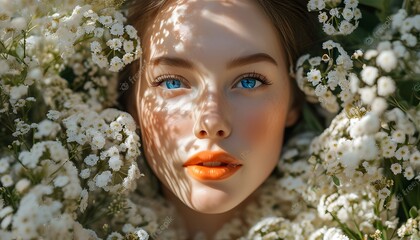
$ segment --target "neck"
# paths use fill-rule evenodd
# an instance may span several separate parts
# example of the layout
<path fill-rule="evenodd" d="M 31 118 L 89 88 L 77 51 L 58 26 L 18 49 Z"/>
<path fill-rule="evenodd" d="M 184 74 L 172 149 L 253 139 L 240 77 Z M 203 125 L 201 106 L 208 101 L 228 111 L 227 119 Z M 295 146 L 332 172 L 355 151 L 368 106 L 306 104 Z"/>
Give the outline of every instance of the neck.
<path fill-rule="evenodd" d="M 215 235 L 223 226 L 225 224 L 235 217 L 239 212 L 244 209 L 253 198 L 253 194 L 240 204 L 234 208 L 226 212 L 217 214 L 210 214 L 198 212 L 192 209 L 186 205 L 166 187 L 163 187 L 163 191 L 165 198 L 173 204 L 181 218 L 188 235 L 189 239 L 192 239 L 196 234 L 200 233 L 205 235 L 206 239 L 213 239 Z"/>

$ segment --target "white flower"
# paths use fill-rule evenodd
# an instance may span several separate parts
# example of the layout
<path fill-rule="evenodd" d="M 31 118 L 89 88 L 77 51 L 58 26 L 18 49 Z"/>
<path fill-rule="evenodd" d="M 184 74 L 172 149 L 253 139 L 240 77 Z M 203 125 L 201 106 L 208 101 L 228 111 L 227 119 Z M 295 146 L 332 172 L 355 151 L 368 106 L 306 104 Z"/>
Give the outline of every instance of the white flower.
<path fill-rule="evenodd" d="M 125 29 L 126 33 L 131 37 L 129 38 L 136 39 L 137 39 L 138 35 L 137 37 L 137 31 L 133 26 L 129 25 L 127 25 L 126 27 L 125 25 Z"/>
<path fill-rule="evenodd" d="M 410 163 L 415 167 L 419 167 L 420 165 L 420 151 L 417 150 L 413 152 L 410 157 Z"/>
<path fill-rule="evenodd" d="M 95 28 L 94 32 L 94 36 L 98 38 L 101 38 L 102 37 L 104 33 L 104 29 L 102 28 Z"/>
<path fill-rule="evenodd" d="M 321 79 L 321 72 L 317 69 L 312 69 L 308 74 L 308 81 L 314 86 L 318 85 L 320 83 Z"/>
<path fill-rule="evenodd" d="M 49 110 L 46 116 L 47 116 L 47 118 L 53 121 L 54 121 L 60 118 L 61 114 L 59 111 L 53 110 Z"/>
<path fill-rule="evenodd" d="M 108 234 L 107 240 L 123 240 L 124 238 L 120 233 L 116 232 L 112 232 L 109 236 Z"/>
<path fill-rule="evenodd" d="M 369 51 L 368 49 L 364 55 L 364 57 L 366 60 L 370 60 L 370 59 L 377 56 L 378 55 L 378 51 L 373 49 L 369 49 Z"/>
<path fill-rule="evenodd" d="M 349 132 L 351 137 L 354 138 L 359 137 L 363 135 L 366 135 L 373 134 L 379 131 L 380 127 L 380 123 L 379 119 L 377 115 L 372 113 L 368 113 L 364 116 L 358 121 L 353 125 L 350 127 Z"/>
<path fill-rule="evenodd" d="M 406 137 L 405 133 L 401 130 L 394 130 L 392 133 L 391 137 L 394 142 L 399 143 L 404 143 L 406 139 Z"/>
<path fill-rule="evenodd" d="M 88 168 L 81 170 L 79 175 L 82 179 L 86 179 L 89 178 L 91 173 L 89 168 Z"/>
<path fill-rule="evenodd" d="M 126 65 L 130 63 L 134 60 L 134 57 L 132 53 L 128 53 L 124 54 L 124 55 L 122 59 L 124 64 Z"/>
<path fill-rule="evenodd" d="M 17 192 L 22 194 L 25 190 L 26 191 L 31 184 L 31 183 L 28 179 L 24 178 L 22 179 L 21 179 L 16 183 L 15 188 Z"/>
<path fill-rule="evenodd" d="M 101 52 L 102 50 L 102 48 L 99 42 L 98 41 L 94 41 L 90 44 L 91 48 L 91 51 L 96 54 Z"/>
<path fill-rule="evenodd" d="M 102 188 L 106 186 L 111 180 L 112 174 L 111 172 L 107 170 L 96 176 L 95 183 L 97 187 L 101 187 Z"/>
<path fill-rule="evenodd" d="M 344 0 L 344 5 L 345 3 L 346 7 L 351 8 L 356 8 L 358 5 L 358 0 Z"/>
<path fill-rule="evenodd" d="M 378 89 L 377 89 L 379 97 L 380 96 L 388 96 L 394 93 L 396 89 L 395 83 L 393 79 L 389 77 L 385 76 L 383 76 L 379 78 L 377 82 Z"/>
<path fill-rule="evenodd" d="M 8 159 L 9 158 L 4 158 L 0 159 L 0 173 L 4 173 L 8 170 L 10 165 Z"/>
<path fill-rule="evenodd" d="M 1 178 L 1 182 L 4 187 L 9 187 L 13 185 L 14 184 L 13 180 L 11 176 L 7 174 L 7 175 L 2 176 Z"/>
<path fill-rule="evenodd" d="M 19 99 L 25 95 L 27 94 L 28 90 L 28 86 L 24 85 L 21 85 L 17 86 L 13 86 L 10 91 L 10 100 L 9 100 L 12 105 L 14 105 L 17 101 Z"/>
<path fill-rule="evenodd" d="M 354 19 L 357 20 L 361 18 L 362 16 L 361 10 L 358 8 L 357 7 L 354 11 Z"/>
<path fill-rule="evenodd" d="M 19 32 L 27 28 L 27 21 L 22 17 L 16 17 L 11 20 L 9 24 L 9 27 L 13 29 L 17 32 Z"/>
<path fill-rule="evenodd" d="M 321 57 L 314 57 L 309 59 L 309 64 L 312 66 L 316 66 L 320 65 L 321 61 Z"/>
<path fill-rule="evenodd" d="M 381 52 L 380 53 L 376 59 L 376 61 L 377 65 L 381 67 L 384 71 L 389 72 L 394 69 L 396 68 L 398 62 L 395 54 L 394 51 L 390 50 L 386 50 Z"/>
<path fill-rule="evenodd" d="M 408 146 L 403 146 L 399 148 L 395 153 L 395 158 L 397 158 L 399 160 L 404 160 L 404 161 L 408 160 L 410 156 L 410 152 Z"/>
<path fill-rule="evenodd" d="M 355 26 L 349 22 L 345 20 L 343 21 L 342 21 L 339 27 L 339 30 L 341 34 L 347 35 L 353 32 L 355 28 Z"/>
<path fill-rule="evenodd" d="M 92 61 L 98 65 L 99 67 L 103 68 L 107 66 L 108 66 L 108 60 L 104 55 L 100 54 L 92 54 Z"/>
<path fill-rule="evenodd" d="M 320 23 L 325 23 L 328 19 L 328 17 L 326 13 L 324 12 L 323 12 L 319 14 L 318 19 Z"/>
<path fill-rule="evenodd" d="M 138 229 L 136 233 L 136 234 L 139 238 L 139 240 L 148 240 L 149 238 L 149 237 L 148 233 L 144 230 L 142 229 Z"/>
<path fill-rule="evenodd" d="M 376 86 L 372 86 L 374 87 L 369 87 L 361 88 L 359 89 L 359 93 L 361 97 L 362 102 L 366 104 L 371 104 L 375 98 L 376 96 Z"/>
<path fill-rule="evenodd" d="M 59 187 L 63 187 L 69 183 L 69 179 L 68 176 L 59 176 L 55 178 L 53 182 L 54 182 L 54 186 Z"/>
<path fill-rule="evenodd" d="M 92 141 L 91 143 L 94 149 L 102 149 L 104 146 L 106 142 L 106 141 L 102 133 L 96 132 L 95 132 L 92 137 Z"/>
<path fill-rule="evenodd" d="M 337 32 L 333 25 L 329 23 L 325 23 L 323 26 L 323 31 L 328 35 L 333 35 L 337 33 Z"/>
<path fill-rule="evenodd" d="M 99 157 L 97 155 L 91 154 L 87 156 L 84 160 L 85 163 L 89 166 L 94 166 L 96 165 L 98 160 L 99 160 Z"/>
<path fill-rule="evenodd" d="M 395 163 L 391 165 L 391 171 L 396 175 L 402 172 L 402 168 L 400 164 L 399 163 Z"/>
<path fill-rule="evenodd" d="M 100 16 L 98 20 L 99 22 L 108 27 L 110 27 L 112 25 L 113 21 L 112 17 L 110 16 Z"/>
<path fill-rule="evenodd" d="M 124 27 L 123 25 L 119 23 L 114 23 L 116 24 L 113 24 L 110 30 L 111 34 L 113 35 L 122 36 L 124 33 Z"/>
<path fill-rule="evenodd" d="M 114 171 L 119 171 L 123 163 L 121 160 L 119 155 L 113 155 L 115 156 L 111 156 L 109 160 L 109 164 L 110 168 Z"/>
<path fill-rule="evenodd" d="M 55 137 L 58 132 L 59 132 L 61 128 L 60 125 L 47 119 L 45 119 L 39 123 L 37 127 L 37 131 L 35 132 L 34 137 L 35 138 L 39 139 L 39 138 L 51 136 L 51 137 Z"/>
<path fill-rule="evenodd" d="M 414 178 L 414 172 L 412 168 L 413 167 L 407 167 L 404 172 L 404 177 L 408 180 L 410 180 Z"/>
<path fill-rule="evenodd" d="M 125 40 L 123 46 L 124 51 L 128 53 L 133 51 L 134 50 L 134 46 L 133 41 L 127 40 L 129 41 Z"/>
<path fill-rule="evenodd" d="M 107 46 L 109 46 L 112 50 L 116 50 L 116 51 L 120 50 L 122 46 L 122 42 L 121 39 L 117 38 L 112 38 L 114 39 L 111 39 L 106 42 Z"/>
<path fill-rule="evenodd" d="M 378 69 L 375 67 L 370 66 L 365 66 L 361 72 L 361 76 L 363 81 L 369 85 L 373 85 L 374 84 L 376 79 L 378 76 Z"/>
<path fill-rule="evenodd" d="M 329 13 L 330 15 L 335 17 L 339 17 L 340 12 L 339 12 L 338 8 L 333 8 L 331 9 L 330 9 Z"/>
<path fill-rule="evenodd" d="M 116 56 L 111 59 L 110 66 L 109 70 L 113 72 L 117 72 L 123 67 L 123 63 L 121 59 L 118 57 Z"/>
<path fill-rule="evenodd" d="M 405 9 L 398 9 L 400 10 L 396 14 L 392 16 L 392 28 L 395 29 L 400 28 L 404 19 L 407 17 L 407 11 L 406 13 Z"/>
<path fill-rule="evenodd" d="M 385 99 L 380 97 L 376 97 L 373 101 L 371 105 L 371 110 L 378 115 L 380 115 L 387 109 L 388 105 Z"/>
<path fill-rule="evenodd" d="M 387 51 L 385 50 L 390 50 L 392 49 L 392 45 L 390 41 L 382 41 L 378 44 L 377 48 L 378 52 Z"/>
<path fill-rule="evenodd" d="M 342 13 L 343 18 L 348 21 L 349 21 L 353 18 L 354 14 L 353 15 L 353 10 L 349 8 L 344 8 L 343 12 Z"/>
<path fill-rule="evenodd" d="M 417 38 L 412 34 L 408 33 L 401 35 L 401 40 L 403 40 L 407 45 L 407 46 L 411 47 L 415 47 L 417 43 Z"/>
<path fill-rule="evenodd" d="M 389 195 L 390 197 L 390 193 L 391 193 L 389 189 L 388 188 L 384 188 L 380 190 L 379 189 L 378 196 L 380 199 L 384 199 L 388 197 Z"/>

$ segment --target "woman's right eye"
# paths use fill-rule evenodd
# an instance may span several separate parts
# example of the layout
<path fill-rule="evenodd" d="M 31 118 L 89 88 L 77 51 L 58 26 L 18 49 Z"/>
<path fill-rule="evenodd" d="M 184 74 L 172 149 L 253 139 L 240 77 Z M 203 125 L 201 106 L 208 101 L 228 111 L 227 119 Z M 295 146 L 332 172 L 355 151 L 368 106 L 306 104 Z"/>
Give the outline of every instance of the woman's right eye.
<path fill-rule="evenodd" d="M 160 86 L 166 89 L 170 89 L 168 90 L 174 89 L 187 88 L 183 82 L 183 81 L 179 79 L 182 77 L 176 76 L 165 76 L 165 75 L 157 78 L 153 83 L 154 86 Z"/>
<path fill-rule="evenodd" d="M 166 80 L 163 82 L 168 89 L 176 89 L 181 87 L 181 81 L 177 79 L 169 79 L 171 80 Z"/>

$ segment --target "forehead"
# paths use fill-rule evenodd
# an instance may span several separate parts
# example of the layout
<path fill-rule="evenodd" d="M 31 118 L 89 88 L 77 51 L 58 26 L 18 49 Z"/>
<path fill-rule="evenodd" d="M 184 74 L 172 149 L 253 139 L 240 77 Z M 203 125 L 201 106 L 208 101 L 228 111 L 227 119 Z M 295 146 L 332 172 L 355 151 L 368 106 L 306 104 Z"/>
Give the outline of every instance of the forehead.
<path fill-rule="evenodd" d="M 278 34 L 274 26 L 261 7 L 255 0 L 232 0 L 228 1 L 216 0 L 179 0 L 169 2 L 156 17 L 153 22 L 148 34 L 150 46 L 149 51 L 150 57 L 156 57 L 162 55 L 177 55 L 188 54 L 191 58 L 195 55 L 204 53 L 211 58 L 212 55 L 219 56 L 226 55 L 227 53 L 233 57 L 249 53 L 254 53 L 255 51 L 268 53 L 275 57 L 280 57 L 281 53 L 281 46 Z"/>

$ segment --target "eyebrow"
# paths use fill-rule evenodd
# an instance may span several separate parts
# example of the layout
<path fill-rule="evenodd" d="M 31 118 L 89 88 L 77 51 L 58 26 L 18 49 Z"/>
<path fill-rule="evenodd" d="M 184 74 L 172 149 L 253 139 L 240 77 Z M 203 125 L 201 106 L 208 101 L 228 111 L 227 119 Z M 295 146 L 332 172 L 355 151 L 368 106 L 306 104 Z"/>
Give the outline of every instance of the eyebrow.
<path fill-rule="evenodd" d="M 257 53 L 232 59 L 227 65 L 227 68 L 232 68 L 244 65 L 261 62 L 267 62 L 273 64 L 277 66 L 277 62 L 269 55 L 265 53 Z M 185 59 L 176 57 L 164 56 L 159 57 L 151 59 L 151 65 L 155 66 L 158 65 L 164 65 L 189 69 L 193 69 L 194 65 L 192 61 Z"/>
<path fill-rule="evenodd" d="M 269 55 L 265 53 L 257 53 L 251 55 L 240 57 L 233 59 L 227 66 L 227 68 L 232 68 L 244 65 L 261 62 L 266 62 L 271 63 L 277 66 L 278 65 L 276 61 Z"/>

